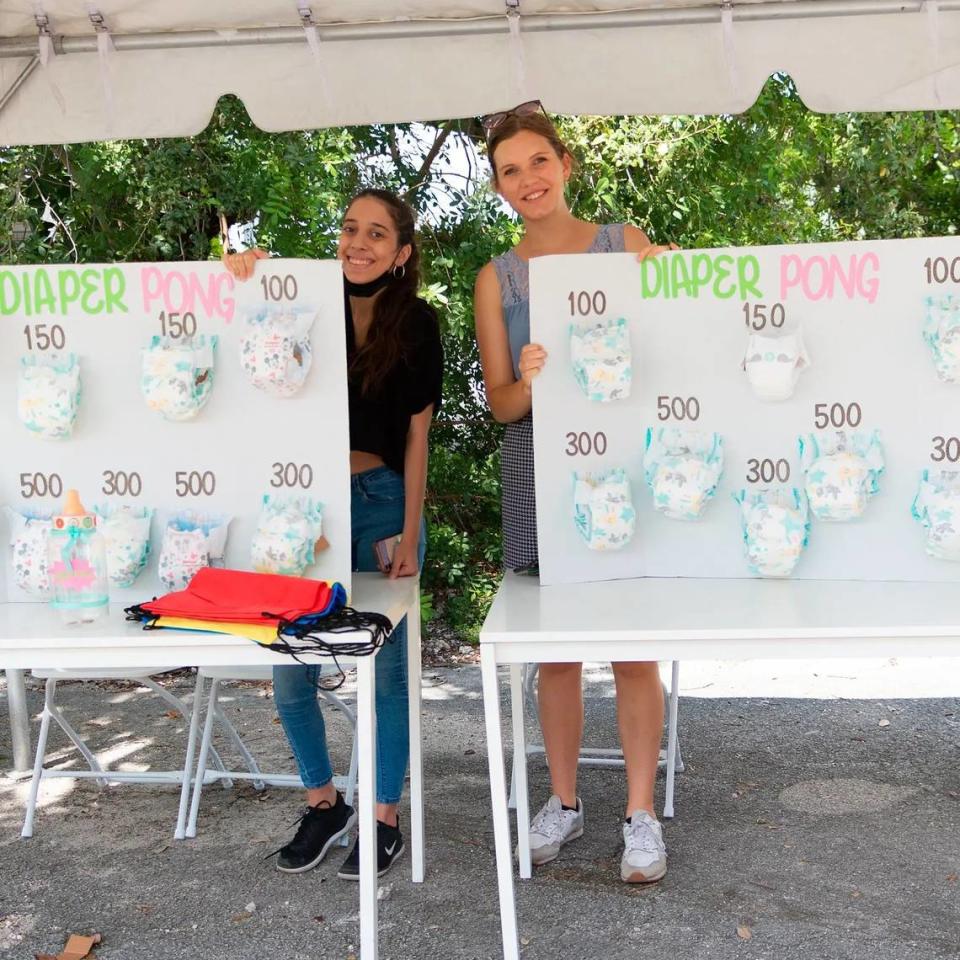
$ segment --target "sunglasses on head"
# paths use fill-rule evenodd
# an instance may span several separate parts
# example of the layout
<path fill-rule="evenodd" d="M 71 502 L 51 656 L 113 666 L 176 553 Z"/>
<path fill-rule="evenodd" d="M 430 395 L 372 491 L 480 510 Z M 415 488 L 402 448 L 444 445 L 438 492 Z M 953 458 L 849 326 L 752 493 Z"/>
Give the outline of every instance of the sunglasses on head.
<path fill-rule="evenodd" d="M 481 120 L 482 126 L 488 137 L 508 118 L 512 116 L 522 117 L 531 115 L 541 111 L 545 113 L 541 101 L 537 99 L 522 103 L 511 109 L 486 115 Z"/>

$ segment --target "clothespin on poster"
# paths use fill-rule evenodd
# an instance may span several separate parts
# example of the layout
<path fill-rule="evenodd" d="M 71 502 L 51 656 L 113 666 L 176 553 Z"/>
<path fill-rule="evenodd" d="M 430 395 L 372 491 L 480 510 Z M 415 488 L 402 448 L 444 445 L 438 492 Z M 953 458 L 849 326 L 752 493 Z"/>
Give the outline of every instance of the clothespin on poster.
<path fill-rule="evenodd" d="M 735 42 L 733 22 L 733 3 L 729 0 L 724 0 L 721 4 L 721 35 L 724 61 L 726 66 L 731 89 L 735 99 L 740 100 L 740 83 Z"/>
<path fill-rule="evenodd" d="M 520 0 L 505 0 L 506 14 L 509 31 L 509 40 L 511 63 L 511 82 L 513 93 L 512 99 L 518 103 L 531 99 L 528 88 L 525 51 L 521 34 L 520 11 Z"/>
<path fill-rule="evenodd" d="M 112 82 L 109 64 L 109 57 L 115 50 L 110 32 L 103 15 L 94 7 L 88 5 L 88 17 L 96 33 L 101 79 L 104 91 L 107 111 L 108 121 L 112 121 L 114 110 L 114 102 Z"/>
<path fill-rule="evenodd" d="M 321 40 L 318 28 L 314 20 L 311 7 L 300 2 L 296 2 L 301 25 L 304 30 L 305 36 L 316 66 L 321 93 L 326 107 L 330 110 L 332 103 L 327 74 L 321 48 Z"/>
<path fill-rule="evenodd" d="M 940 23 L 939 0 L 924 0 L 922 8 L 926 16 L 928 39 L 930 47 L 931 77 L 934 100 L 938 108 L 942 106 L 942 97 L 940 85 L 940 41 L 939 37 Z"/>

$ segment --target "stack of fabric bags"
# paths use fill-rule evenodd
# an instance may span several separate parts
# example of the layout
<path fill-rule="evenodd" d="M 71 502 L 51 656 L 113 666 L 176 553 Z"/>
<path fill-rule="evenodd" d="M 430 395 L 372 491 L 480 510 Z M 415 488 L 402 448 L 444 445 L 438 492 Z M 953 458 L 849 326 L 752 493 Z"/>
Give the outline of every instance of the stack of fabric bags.
<path fill-rule="evenodd" d="M 127 619 L 142 622 L 145 629 L 170 629 L 225 633 L 248 638 L 298 659 L 303 654 L 359 656 L 372 654 L 391 634 L 394 625 L 382 614 L 356 611 L 346 605 L 347 595 L 343 584 L 274 574 L 263 574 L 204 566 L 193 576 L 186 588 L 126 609 Z M 346 641 L 337 638 L 348 633 L 360 634 Z"/>

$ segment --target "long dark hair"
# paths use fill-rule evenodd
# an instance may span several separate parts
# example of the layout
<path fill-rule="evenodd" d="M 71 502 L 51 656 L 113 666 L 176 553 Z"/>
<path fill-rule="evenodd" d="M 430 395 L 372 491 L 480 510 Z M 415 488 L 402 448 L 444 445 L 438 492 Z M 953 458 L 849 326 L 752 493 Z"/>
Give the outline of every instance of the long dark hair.
<path fill-rule="evenodd" d="M 361 392 L 367 396 L 383 381 L 391 370 L 404 358 L 407 346 L 403 337 L 403 321 L 410 311 L 416 308 L 417 294 L 420 284 L 420 253 L 415 234 L 415 215 L 411 206 L 393 193 L 382 189 L 366 188 L 355 195 L 348 206 L 347 211 L 358 199 L 369 197 L 378 200 L 387 208 L 397 234 L 399 247 L 409 244 L 412 252 L 401 269 L 401 276 L 393 276 L 388 284 L 375 300 L 372 321 L 364 345 L 356 351 L 349 371 L 360 378 Z"/>

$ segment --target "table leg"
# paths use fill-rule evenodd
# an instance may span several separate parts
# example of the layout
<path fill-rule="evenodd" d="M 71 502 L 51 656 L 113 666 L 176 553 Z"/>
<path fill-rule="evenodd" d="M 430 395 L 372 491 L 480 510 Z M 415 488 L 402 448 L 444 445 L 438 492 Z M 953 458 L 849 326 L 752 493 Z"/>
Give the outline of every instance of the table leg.
<path fill-rule="evenodd" d="M 522 879 L 530 879 L 532 875 L 529 830 L 530 825 L 524 711 L 524 699 L 523 666 L 519 664 L 510 664 L 510 679 L 513 737 L 513 764 L 519 862 L 519 874 Z"/>
<path fill-rule="evenodd" d="M 9 669 L 5 671 L 6 677 L 9 719 L 11 729 L 14 771 L 26 771 L 30 769 L 31 759 L 31 748 L 24 676 L 23 670 Z"/>
<path fill-rule="evenodd" d="M 504 960 L 519 960 L 519 946 L 514 891 L 506 778 L 505 773 L 496 657 L 493 644 L 481 644 L 481 664 L 492 808 L 497 867 L 498 885 Z"/>
<path fill-rule="evenodd" d="M 411 871 L 413 883 L 420 883 L 424 881 L 425 862 L 422 738 L 422 683 L 419 584 L 416 599 L 407 616 L 407 630 L 408 646 L 407 653 L 409 709 L 410 775 L 410 831 L 412 852 Z"/>
<path fill-rule="evenodd" d="M 674 815 L 674 785 L 676 769 L 678 704 L 679 661 L 673 661 L 668 717 L 667 767 L 666 772 L 664 810 L 663 815 L 665 819 L 672 819 Z"/>
<path fill-rule="evenodd" d="M 375 679 L 375 655 L 357 658 L 357 734 L 359 749 L 358 785 L 359 841 L 359 877 L 360 955 L 363 960 L 378 960 L 378 922 L 376 832 L 376 787 L 375 766 L 376 744 Z"/>

